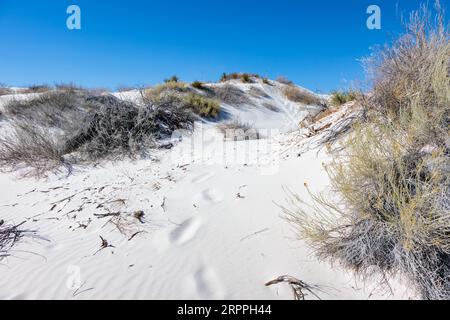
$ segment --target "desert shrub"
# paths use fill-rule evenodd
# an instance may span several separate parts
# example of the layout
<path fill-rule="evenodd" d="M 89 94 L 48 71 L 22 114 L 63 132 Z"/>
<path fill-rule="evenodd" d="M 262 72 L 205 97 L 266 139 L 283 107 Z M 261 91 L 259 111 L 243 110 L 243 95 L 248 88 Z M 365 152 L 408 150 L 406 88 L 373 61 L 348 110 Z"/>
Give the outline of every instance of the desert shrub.
<path fill-rule="evenodd" d="M 179 80 L 178 76 L 175 75 L 169 78 L 164 80 L 165 83 L 178 83 L 180 79 Z"/>
<path fill-rule="evenodd" d="M 197 94 L 191 93 L 184 97 L 184 100 L 187 108 L 191 109 L 195 113 L 203 117 L 207 117 L 214 118 L 218 116 L 220 112 L 221 107 L 219 102 L 215 100 L 207 98 Z"/>
<path fill-rule="evenodd" d="M 267 85 L 272 85 L 272 84 L 268 78 L 264 77 L 263 79 L 262 77 L 262 82 Z"/>
<path fill-rule="evenodd" d="M 450 48 L 448 28 L 443 24 L 444 19 L 439 12 L 433 21 L 429 9 L 424 7 L 412 15 L 405 35 L 392 45 L 371 59 L 374 78 L 374 89 L 365 102 L 366 116 L 355 125 L 351 134 L 343 143 L 345 147 L 327 168 L 334 192 L 333 199 L 311 193 L 313 204 L 309 205 L 297 196 L 292 197 L 294 208 L 285 210 L 289 219 L 299 231 L 300 237 L 306 239 L 321 258 L 335 260 L 364 278 L 380 272 L 384 276 L 398 274 L 407 278 L 417 293 L 424 299 L 450 299 L 450 147 L 449 143 L 450 103 L 450 80 L 448 76 L 450 64 Z"/>
<path fill-rule="evenodd" d="M 168 137 L 177 129 L 188 129 L 192 127 L 193 120 L 192 113 L 186 109 L 181 100 L 170 97 L 161 98 L 158 103 L 147 104 L 139 106 L 120 100 L 112 96 L 100 96 L 89 102 L 95 107 L 87 116 L 83 127 L 77 132 L 69 137 L 65 145 L 64 153 L 79 152 L 87 159 L 118 158 L 125 156 L 133 156 L 137 154 L 145 154 L 146 150 L 157 145 L 157 140 Z"/>
<path fill-rule="evenodd" d="M 59 83 L 55 84 L 55 88 L 60 91 L 80 91 L 85 90 L 84 88 L 72 82 L 68 83 Z"/>
<path fill-rule="evenodd" d="M 159 146 L 158 140 L 170 137 L 174 130 L 181 129 L 192 129 L 194 118 L 193 112 L 187 107 L 183 97 L 176 95 L 166 95 L 161 97 L 157 103 L 144 100 L 143 104 L 139 105 L 121 100 L 111 95 L 94 95 L 84 92 L 61 91 L 50 93 L 33 100 L 25 101 L 18 107 L 9 105 L 8 112 L 12 108 L 16 114 L 9 114 L 9 124 L 12 128 L 11 134 L 0 138 L 0 164 L 2 168 L 14 169 L 24 167 L 31 168 L 33 173 L 39 175 L 63 165 L 70 169 L 70 163 L 107 159 L 115 159 L 140 155 L 145 155 L 150 148 Z"/>
<path fill-rule="evenodd" d="M 31 173 L 40 176 L 46 172 L 57 168 L 65 164 L 62 152 L 62 146 L 60 141 L 56 134 L 47 128 L 41 127 L 29 121 L 16 121 L 12 126 L 12 131 L 0 137 L 0 166 L 5 169 L 10 170 L 16 170 L 26 168 L 32 168 Z"/>
<path fill-rule="evenodd" d="M 211 88 L 212 92 L 211 96 L 218 99 L 224 103 L 235 106 L 247 105 L 251 103 L 249 98 L 244 91 L 237 87 L 231 84 L 222 84 L 224 85 L 216 86 Z"/>
<path fill-rule="evenodd" d="M 204 84 L 204 83 L 199 81 L 195 81 L 190 85 L 195 88 L 201 90 L 205 89 Z"/>
<path fill-rule="evenodd" d="M 0 96 L 13 94 L 14 92 L 10 89 L 9 88 L 0 86 Z"/>
<path fill-rule="evenodd" d="M 233 72 L 235 73 L 226 74 L 228 73 L 223 73 L 220 80 L 221 82 L 225 82 L 229 80 L 240 80 L 244 83 L 249 83 L 253 82 L 253 78 L 260 78 L 260 75 L 256 74 L 244 73 L 239 73 Z"/>
<path fill-rule="evenodd" d="M 67 91 L 51 91 L 42 94 L 35 98 L 26 100 L 14 100 L 10 101 L 4 106 L 5 116 L 9 117 L 15 120 L 28 121 L 44 127 L 51 127 L 62 128 L 75 121 L 81 119 L 77 116 L 82 112 L 83 101 L 85 98 L 83 93 L 79 93 Z"/>
<path fill-rule="evenodd" d="M 333 91 L 331 95 L 331 104 L 334 106 L 340 106 L 349 102 L 356 100 L 357 96 L 357 93 L 353 91 Z"/>
<path fill-rule="evenodd" d="M 294 84 L 293 81 L 290 80 L 283 76 L 279 76 L 276 80 L 278 82 L 282 84 L 288 85 L 292 85 Z"/>
<path fill-rule="evenodd" d="M 304 104 L 307 105 L 321 105 L 322 103 L 322 99 L 316 95 L 310 92 L 300 88 L 292 86 L 286 86 L 283 90 L 283 94 L 291 101 Z"/>
<path fill-rule="evenodd" d="M 44 85 L 31 85 L 26 89 L 21 93 L 42 93 L 47 92 L 52 90 L 51 86 L 43 84 Z"/>
<path fill-rule="evenodd" d="M 143 95 L 146 100 L 153 102 L 158 102 L 162 97 L 163 99 L 164 95 L 171 94 L 175 92 L 178 93 L 182 93 L 187 91 L 187 86 L 185 83 L 181 82 L 170 81 L 163 84 L 158 85 L 152 88 L 149 88 L 143 91 Z"/>
<path fill-rule="evenodd" d="M 218 127 L 223 134 L 226 140 L 240 141 L 247 140 L 257 140 L 261 138 L 258 132 L 250 123 L 242 121 L 236 118 L 235 120 L 228 122 L 220 124 Z"/>
<path fill-rule="evenodd" d="M 227 73 L 224 72 L 224 74 L 223 72 L 219 81 L 222 82 L 224 82 L 228 80 L 228 76 Z"/>
<path fill-rule="evenodd" d="M 248 74 L 242 74 L 241 79 L 242 82 L 245 83 L 250 83 L 251 81 L 251 76 Z"/>

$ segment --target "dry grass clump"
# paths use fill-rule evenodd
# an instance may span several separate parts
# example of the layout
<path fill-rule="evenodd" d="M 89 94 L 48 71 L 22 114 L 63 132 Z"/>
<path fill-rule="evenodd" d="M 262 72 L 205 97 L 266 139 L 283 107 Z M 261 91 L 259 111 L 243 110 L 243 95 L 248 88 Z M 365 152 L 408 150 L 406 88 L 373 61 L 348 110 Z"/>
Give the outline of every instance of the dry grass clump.
<path fill-rule="evenodd" d="M 358 95 L 357 92 L 353 91 L 333 91 L 331 95 L 331 104 L 334 106 L 340 106 L 349 102 L 354 101 L 356 100 Z"/>
<path fill-rule="evenodd" d="M 6 87 L 4 87 L 0 86 L 0 96 L 9 95 L 15 93 L 12 90 Z"/>
<path fill-rule="evenodd" d="M 10 134 L 0 139 L 0 167 L 12 170 L 16 170 L 24 167 L 32 169 L 31 174 L 40 176 L 63 165 L 69 169 L 73 162 L 99 160 L 109 158 L 115 159 L 127 156 L 145 155 L 149 148 L 158 147 L 158 140 L 169 137 L 176 129 L 192 129 L 194 115 L 182 96 L 168 95 L 161 96 L 156 103 L 145 100 L 143 104 L 139 105 L 121 100 L 111 95 L 93 95 L 89 92 L 61 91 L 52 91 L 32 100 L 14 101 L 6 105 L 6 116 L 12 129 Z"/>
<path fill-rule="evenodd" d="M 82 91 L 86 90 L 81 86 L 74 84 L 76 83 L 70 82 L 68 83 L 59 83 L 55 84 L 55 89 L 61 91 Z"/>
<path fill-rule="evenodd" d="M 31 85 L 29 86 L 24 90 L 20 92 L 25 94 L 32 93 L 44 93 L 52 90 L 52 87 L 48 85 L 44 84 L 40 85 Z"/>
<path fill-rule="evenodd" d="M 236 106 L 247 105 L 251 104 L 251 101 L 245 92 L 239 88 L 231 84 L 225 84 L 219 86 L 211 87 L 212 94 L 211 95 L 215 98 L 229 105 Z"/>
<path fill-rule="evenodd" d="M 240 119 L 235 119 L 235 120 L 221 124 L 218 127 L 224 135 L 225 140 L 241 141 L 248 140 L 256 140 L 260 139 L 260 135 L 258 131 L 250 123 L 241 121 Z"/>
<path fill-rule="evenodd" d="M 188 91 L 188 87 L 186 83 L 181 82 L 177 81 L 169 81 L 162 84 L 158 85 L 152 88 L 144 90 L 143 95 L 146 100 L 154 103 L 158 103 L 158 101 L 166 95 L 170 95 L 174 93 L 183 93 Z"/>
<path fill-rule="evenodd" d="M 143 94 L 145 101 L 150 104 L 174 104 L 178 106 L 182 106 L 186 109 L 192 111 L 196 114 L 202 117 L 214 118 L 218 116 L 220 112 L 220 103 L 217 101 L 196 93 L 193 89 L 188 87 L 186 83 L 170 81 L 166 83 L 150 89 L 145 90 Z M 202 88 L 204 88 L 202 83 Z"/>
<path fill-rule="evenodd" d="M 142 106 L 137 106 L 110 96 L 105 96 L 95 99 L 96 106 L 88 115 L 85 121 L 85 125 L 66 141 L 64 153 L 80 152 L 87 159 L 94 160 L 109 157 L 119 158 L 125 156 L 132 157 L 137 154 L 145 153 L 147 149 L 157 146 L 157 139 L 169 137 L 172 132 L 178 129 L 188 129 L 192 128 L 193 118 L 191 112 L 185 108 L 184 104 L 180 101 L 165 99 L 160 100 L 158 104 L 146 104 Z"/>
<path fill-rule="evenodd" d="M 294 85 L 294 82 L 283 76 L 279 76 L 276 80 L 278 82 L 282 84 L 289 85 Z"/>
<path fill-rule="evenodd" d="M 176 83 L 180 82 L 180 80 L 178 76 L 175 75 L 169 78 L 164 80 L 165 83 Z"/>
<path fill-rule="evenodd" d="M 225 82 L 231 80 L 240 80 L 244 83 L 252 83 L 254 78 L 258 79 L 261 78 L 260 75 L 256 74 L 244 73 L 234 73 L 226 74 L 228 73 L 223 73 L 223 74 L 221 77 L 220 82 Z"/>
<path fill-rule="evenodd" d="M 187 108 L 191 109 L 195 113 L 202 117 L 212 118 L 216 118 L 219 114 L 221 109 L 220 103 L 215 100 L 207 98 L 197 94 L 190 93 L 183 98 Z"/>
<path fill-rule="evenodd" d="M 204 83 L 200 81 L 194 81 L 191 85 L 192 87 L 200 90 L 204 90 L 205 88 Z"/>
<path fill-rule="evenodd" d="M 50 127 L 62 128 L 68 124 L 80 119 L 79 116 L 82 110 L 81 106 L 83 106 L 84 94 L 80 93 L 65 91 L 51 91 L 42 94 L 35 98 L 24 100 L 13 100 L 7 103 L 4 107 L 5 115 L 15 120 L 20 120 L 24 122 L 30 122 L 41 126 Z"/>
<path fill-rule="evenodd" d="M 423 7 L 421 11 L 413 13 L 405 35 L 370 61 L 374 73 L 374 90 L 365 103 L 366 117 L 354 126 L 352 135 L 342 144 L 346 146 L 327 168 L 336 197 L 333 201 L 321 195 L 312 195 L 313 205 L 307 204 L 297 196 L 292 197 L 294 208 L 285 210 L 289 219 L 295 226 L 301 237 L 310 243 L 320 258 L 333 259 L 365 278 L 379 272 L 385 276 L 397 274 L 407 278 L 414 289 L 423 299 L 450 299 L 450 138 L 449 134 L 450 116 L 450 55 L 449 28 L 443 24 L 444 19 L 439 10 L 434 21 L 428 8 Z"/>
<path fill-rule="evenodd" d="M 0 261 L 5 258 L 10 257 L 10 252 L 13 248 L 15 246 L 22 240 L 26 237 L 36 238 L 37 236 L 35 231 L 27 230 L 21 228 L 24 223 L 18 225 L 14 225 L 6 224 L 4 220 L 0 220 Z"/>
<path fill-rule="evenodd" d="M 262 83 L 268 85 L 272 85 L 271 81 L 267 78 L 265 77 L 263 78 L 262 79 Z"/>
<path fill-rule="evenodd" d="M 54 170 L 62 166 L 69 168 L 63 157 L 63 144 L 60 137 L 48 130 L 37 125 L 31 121 L 25 121 L 16 121 L 13 125 L 13 129 L 10 133 L 0 137 L 0 167 L 10 170 L 15 170 L 27 168 L 32 168 L 32 175 L 41 176 L 46 172 Z"/>
<path fill-rule="evenodd" d="M 283 88 L 283 92 L 287 99 L 294 102 L 299 103 L 306 105 L 322 105 L 323 103 L 322 99 L 316 95 L 308 91 L 292 86 L 285 86 L 287 87 Z"/>

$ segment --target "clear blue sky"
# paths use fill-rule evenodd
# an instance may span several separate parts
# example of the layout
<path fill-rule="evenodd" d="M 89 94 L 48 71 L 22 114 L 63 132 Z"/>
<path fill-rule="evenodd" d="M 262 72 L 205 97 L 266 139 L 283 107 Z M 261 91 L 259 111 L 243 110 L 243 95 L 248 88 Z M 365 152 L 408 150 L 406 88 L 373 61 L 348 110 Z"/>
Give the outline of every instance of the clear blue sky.
<path fill-rule="evenodd" d="M 115 88 L 119 85 L 140 85 L 155 84 L 174 74 L 186 81 L 200 80 L 216 81 L 223 72 L 237 71 L 258 73 L 272 78 L 283 75 L 308 88 L 323 92 L 347 86 L 349 80 L 362 79 L 362 69 L 357 59 L 368 54 L 372 45 L 385 43 L 401 30 L 400 16 L 419 6 L 419 0 L 272 0 L 80 0 L 0 0 L 0 81 L 9 85 L 25 85 L 39 83 L 73 82 L 87 86 Z M 371 4 L 378 4 L 382 10 L 382 28 L 379 32 L 366 29 L 366 9 Z M 66 28 L 66 8 L 72 4 L 79 5 L 82 11 L 82 30 L 71 31 Z M 444 7 L 450 7 L 449 0 L 441 0 Z"/>

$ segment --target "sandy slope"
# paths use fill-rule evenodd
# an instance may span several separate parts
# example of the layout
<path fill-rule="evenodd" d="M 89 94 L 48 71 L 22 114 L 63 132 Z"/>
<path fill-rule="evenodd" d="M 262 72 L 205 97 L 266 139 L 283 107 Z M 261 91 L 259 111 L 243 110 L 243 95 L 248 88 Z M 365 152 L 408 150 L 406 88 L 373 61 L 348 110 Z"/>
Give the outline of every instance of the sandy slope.
<path fill-rule="evenodd" d="M 42 239 L 27 240 L 14 249 L 13 256 L 0 263 L 0 299 L 292 299 L 290 288 L 282 284 L 268 288 L 263 284 L 281 275 L 291 275 L 308 283 L 322 286 L 323 291 L 317 293 L 324 299 L 376 299 L 411 298 L 404 286 L 393 281 L 391 285 L 392 291 L 370 284 L 357 282 L 348 272 L 316 260 L 303 242 L 295 240 L 289 224 L 282 219 L 279 205 L 286 205 L 284 185 L 306 197 L 303 185 L 307 181 L 313 190 L 326 190 L 329 181 L 321 164 L 329 159 L 324 151 L 311 150 L 302 154 L 289 141 L 298 134 L 288 132 L 291 125 L 307 114 L 307 109 L 292 113 L 292 104 L 282 97 L 279 91 L 257 84 L 269 94 L 270 100 L 281 110 L 276 112 L 255 106 L 237 108 L 227 105 L 222 106 L 230 115 L 254 123 L 255 127 L 268 129 L 264 140 L 237 142 L 226 141 L 212 123 L 197 124 L 193 135 L 184 137 L 173 149 L 156 152 L 153 159 L 101 164 L 94 168 L 79 168 L 71 175 L 58 174 L 41 181 L 19 179 L 13 174 L 0 174 L 0 218 L 15 223 L 26 221 L 26 228 L 37 230 Z M 100 235 L 112 246 L 102 249 Z M 119 94 L 126 99 L 137 98 L 135 93 Z M 134 215 L 140 211 L 145 213 L 140 222 Z M 121 216 L 100 216 L 107 213 Z"/>

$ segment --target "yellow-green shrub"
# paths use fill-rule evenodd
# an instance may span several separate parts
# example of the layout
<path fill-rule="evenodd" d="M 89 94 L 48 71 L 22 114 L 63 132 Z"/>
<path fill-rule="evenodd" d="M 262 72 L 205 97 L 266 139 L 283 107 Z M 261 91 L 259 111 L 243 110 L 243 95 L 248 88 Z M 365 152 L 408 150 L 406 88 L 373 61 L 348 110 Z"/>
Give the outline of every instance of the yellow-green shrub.
<path fill-rule="evenodd" d="M 220 112 L 220 103 L 217 101 L 212 99 L 206 98 L 200 95 L 189 93 L 184 99 L 187 107 L 191 109 L 197 114 L 203 117 L 209 117 L 214 118 L 218 116 Z"/>

